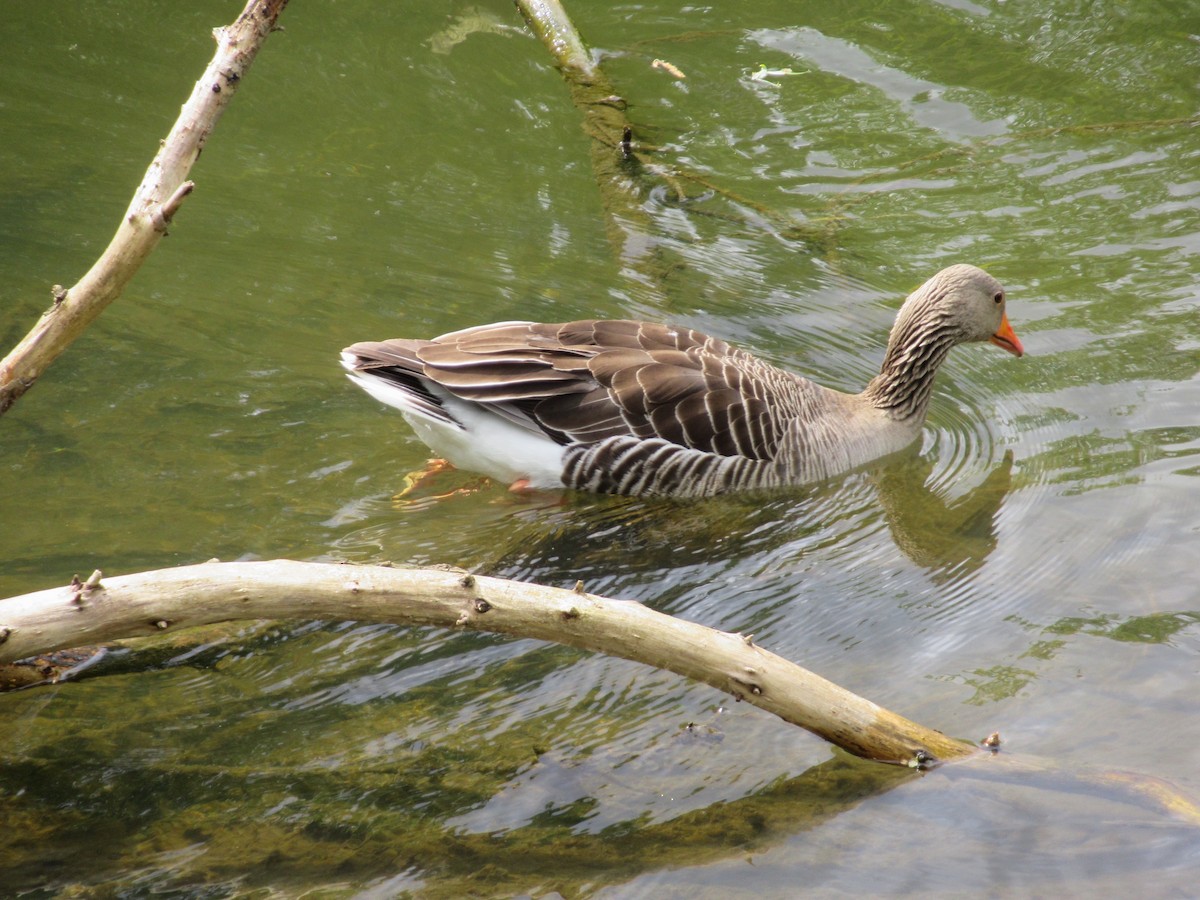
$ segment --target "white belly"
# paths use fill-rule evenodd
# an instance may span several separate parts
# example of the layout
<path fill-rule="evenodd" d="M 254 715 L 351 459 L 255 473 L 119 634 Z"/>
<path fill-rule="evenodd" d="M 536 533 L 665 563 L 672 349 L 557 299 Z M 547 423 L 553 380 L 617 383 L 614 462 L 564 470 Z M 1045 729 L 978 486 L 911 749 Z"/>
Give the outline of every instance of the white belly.
<path fill-rule="evenodd" d="M 448 412 L 466 427 L 434 421 L 408 411 L 403 414 L 414 431 L 433 451 L 459 468 L 483 473 L 506 484 L 526 478 L 529 487 L 541 489 L 562 488 L 563 447 L 544 434 L 532 432 L 494 414 L 482 410 L 475 404 L 450 397 L 443 400 Z"/>

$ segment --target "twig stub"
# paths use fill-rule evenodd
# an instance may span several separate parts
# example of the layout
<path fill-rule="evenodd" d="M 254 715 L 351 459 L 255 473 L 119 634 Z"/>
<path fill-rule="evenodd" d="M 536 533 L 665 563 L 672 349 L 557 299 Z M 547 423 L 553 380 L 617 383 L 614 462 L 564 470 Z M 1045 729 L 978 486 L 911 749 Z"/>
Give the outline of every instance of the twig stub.
<path fill-rule="evenodd" d="M 69 587 L 72 593 L 71 602 L 81 608 L 86 607 L 93 591 L 104 590 L 101 583 L 102 573 L 98 568 L 88 578 L 86 582 L 81 580 L 78 574 L 73 575 Z"/>
<path fill-rule="evenodd" d="M 169 223 L 182 204 L 183 200 L 195 189 L 195 183 L 189 180 L 179 185 L 168 199 L 152 208 L 149 214 L 152 225 L 159 232 L 165 234 Z"/>

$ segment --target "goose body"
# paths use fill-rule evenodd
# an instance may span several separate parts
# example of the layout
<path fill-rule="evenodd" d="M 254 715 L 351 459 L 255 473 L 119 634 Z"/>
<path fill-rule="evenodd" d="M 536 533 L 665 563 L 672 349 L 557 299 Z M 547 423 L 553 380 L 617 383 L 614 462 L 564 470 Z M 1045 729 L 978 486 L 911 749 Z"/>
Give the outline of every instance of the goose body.
<path fill-rule="evenodd" d="M 987 340 L 1020 357 L 1024 350 L 1008 322 L 1002 285 L 984 271 L 968 264 L 945 268 L 910 295 L 898 313 L 880 372 L 858 395 L 831 390 L 694 330 L 627 320 L 587 320 L 554 324 L 507 322 L 464 329 L 429 340 L 399 339 L 354 344 L 342 352 L 343 363 L 356 383 L 381 402 L 399 408 L 420 438 L 450 463 L 528 488 L 572 488 L 606 493 L 698 496 L 811 482 L 841 473 L 907 447 L 921 433 L 937 368 L 955 344 Z"/>

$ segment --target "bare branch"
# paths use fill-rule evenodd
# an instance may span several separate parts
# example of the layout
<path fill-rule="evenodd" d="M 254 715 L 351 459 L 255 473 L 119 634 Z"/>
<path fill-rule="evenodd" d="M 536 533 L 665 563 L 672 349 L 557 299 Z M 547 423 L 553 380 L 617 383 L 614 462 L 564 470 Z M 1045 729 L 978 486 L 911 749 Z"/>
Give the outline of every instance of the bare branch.
<path fill-rule="evenodd" d="M 235 619 L 290 618 L 372 621 L 476 630 L 551 641 L 641 662 L 698 680 L 804 728 L 860 757 L 919 767 L 979 752 L 971 745 L 905 719 L 755 645 L 749 637 L 721 632 L 663 614 L 636 602 L 612 600 L 585 593 L 582 588 L 560 589 L 441 570 L 336 565 L 279 560 L 270 562 L 211 563 L 116 577 L 95 575 L 87 581 L 0 601 L 0 664 L 58 648 L 90 644 Z"/>
<path fill-rule="evenodd" d="M 67 290 L 55 285 L 53 303 L 22 341 L 0 363 L 0 415 L 7 411 L 35 382 L 48 367 L 123 290 L 166 231 L 166 226 L 194 185 L 186 178 L 204 145 L 268 34 L 273 30 L 287 0 L 251 0 L 233 25 L 213 30 L 218 48 L 146 173 L 118 229 L 104 253 L 78 283 Z"/>

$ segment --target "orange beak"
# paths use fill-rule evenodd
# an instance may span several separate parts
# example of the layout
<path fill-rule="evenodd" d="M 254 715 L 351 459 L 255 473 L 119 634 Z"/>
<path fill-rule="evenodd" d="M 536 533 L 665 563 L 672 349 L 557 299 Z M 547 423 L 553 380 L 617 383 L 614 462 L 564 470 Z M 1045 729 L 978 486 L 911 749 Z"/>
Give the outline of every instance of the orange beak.
<path fill-rule="evenodd" d="M 1018 357 L 1022 356 L 1024 352 L 1023 345 L 1013 330 L 1006 313 L 1003 313 L 1000 328 L 988 340 L 992 343 L 1013 354 Z"/>

